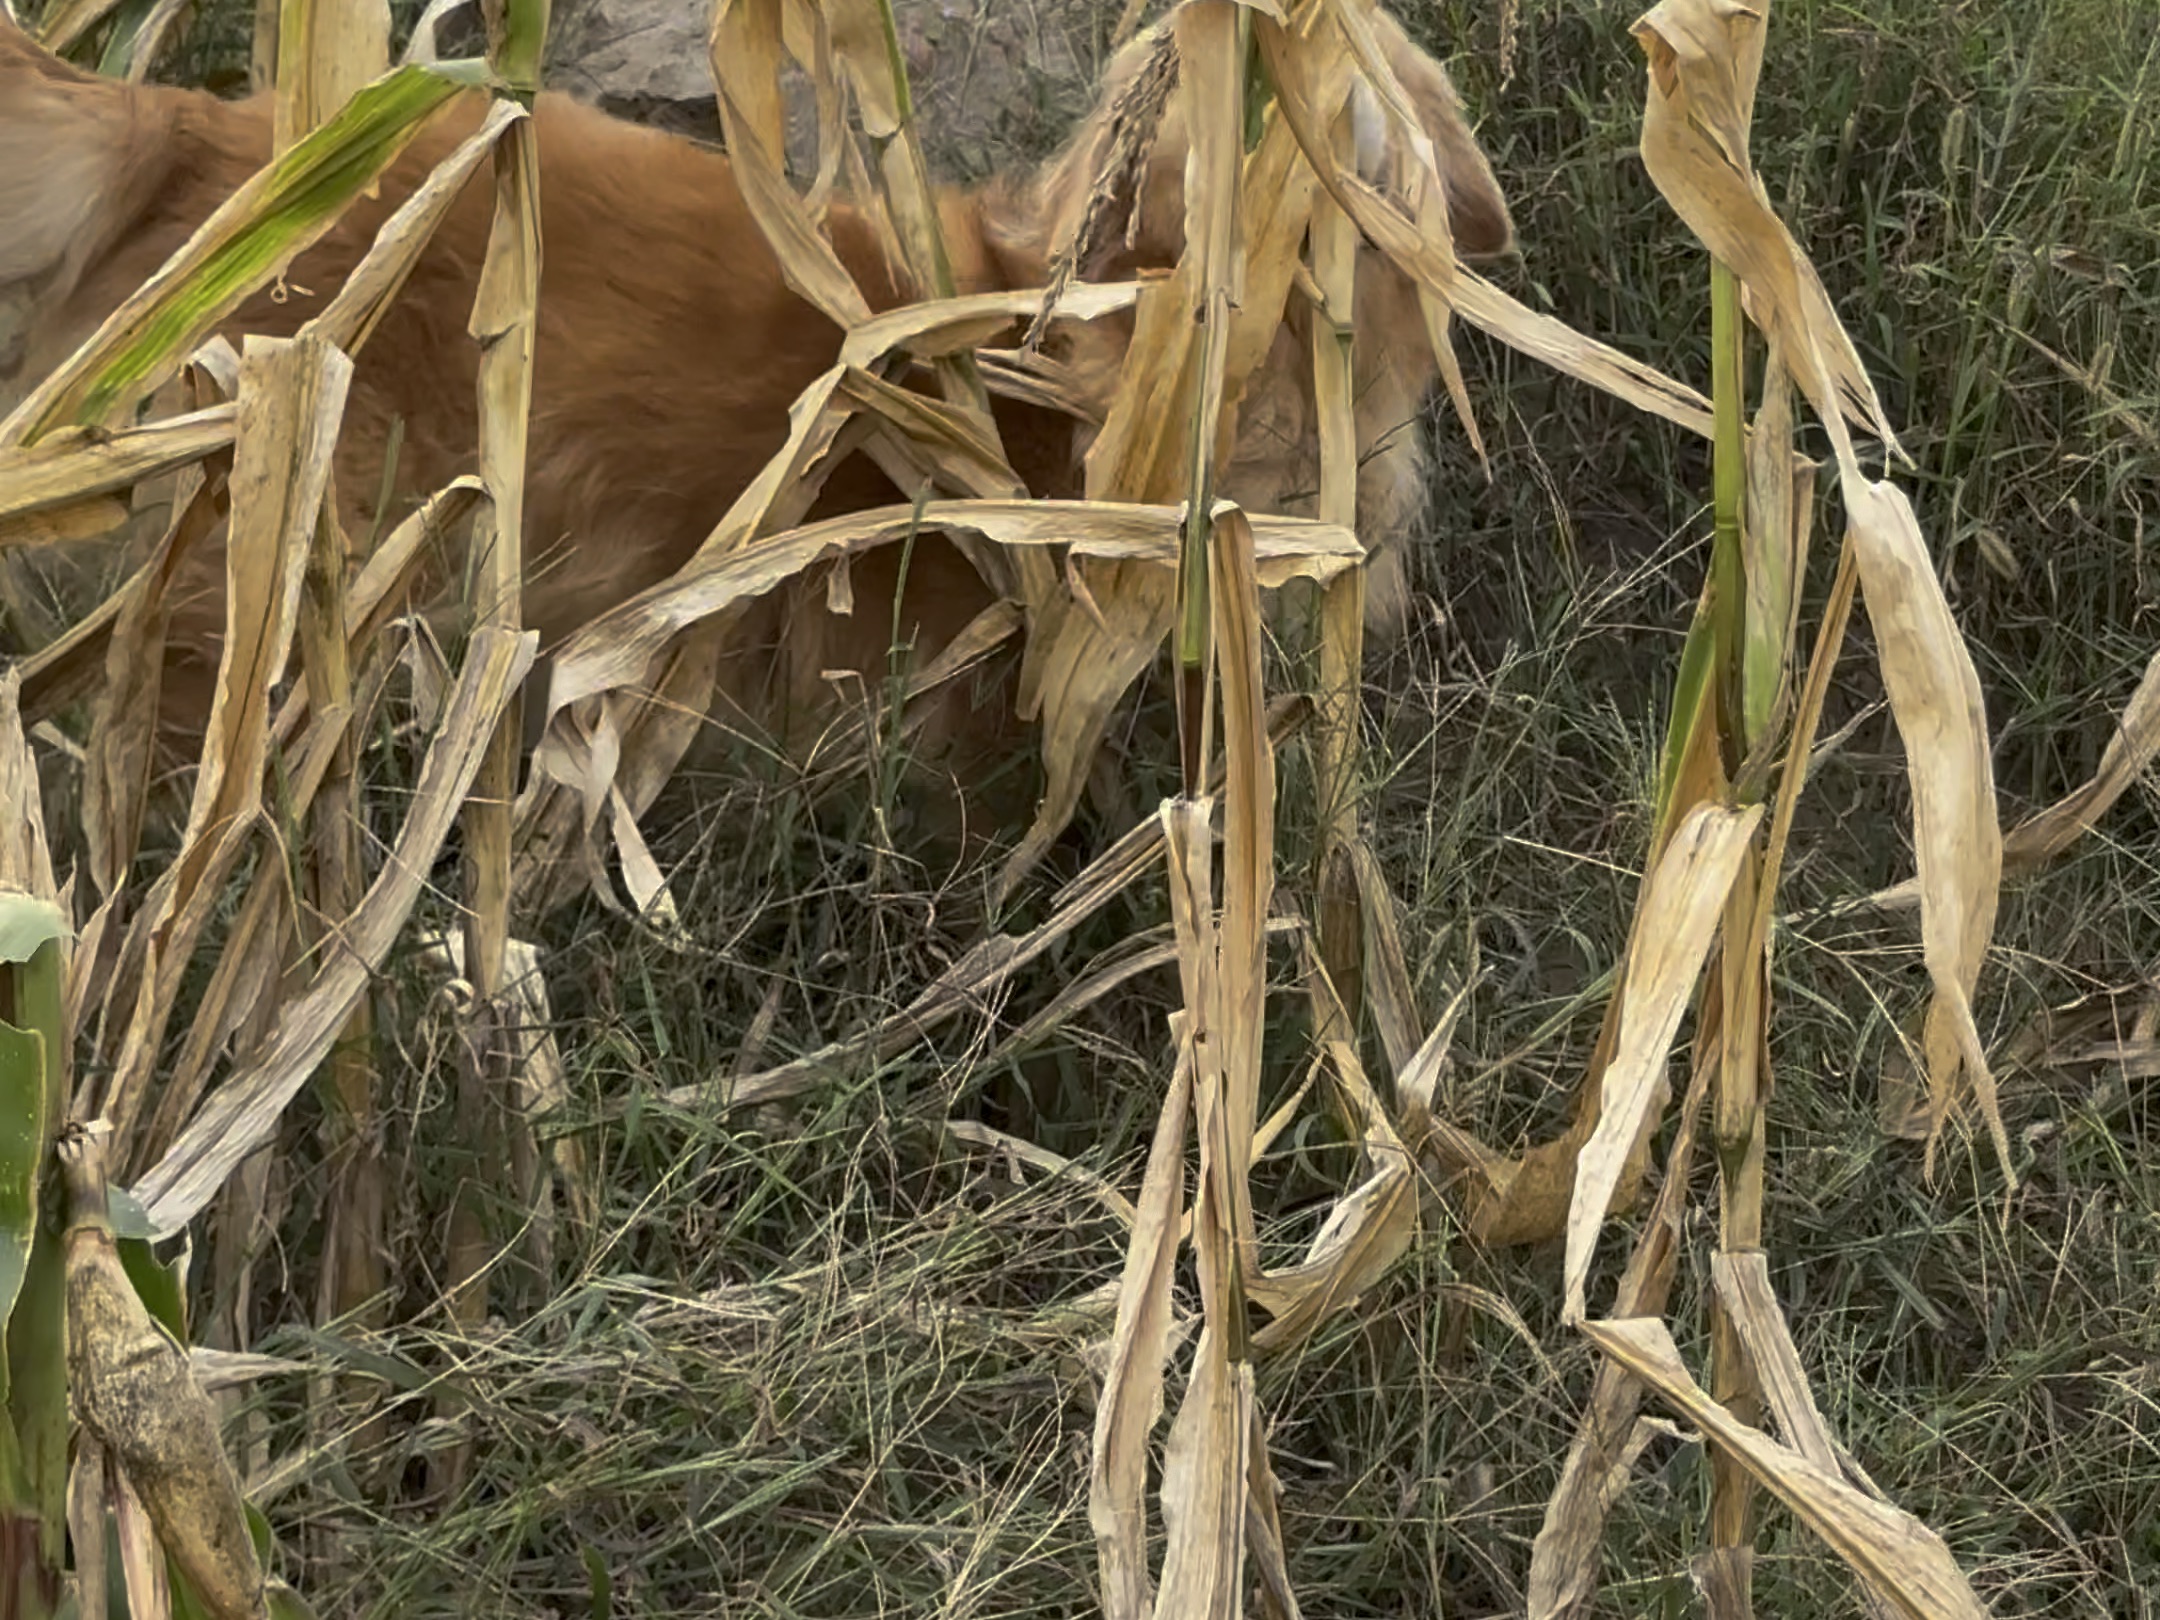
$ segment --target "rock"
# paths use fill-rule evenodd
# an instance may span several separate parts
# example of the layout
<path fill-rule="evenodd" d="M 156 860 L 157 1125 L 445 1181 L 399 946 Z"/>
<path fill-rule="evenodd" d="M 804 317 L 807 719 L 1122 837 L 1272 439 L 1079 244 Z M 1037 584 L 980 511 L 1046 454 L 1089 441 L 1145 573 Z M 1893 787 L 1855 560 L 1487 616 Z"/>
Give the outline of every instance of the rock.
<path fill-rule="evenodd" d="M 547 75 L 551 84 L 615 114 L 710 139 L 718 139 L 719 130 L 707 43 L 711 5 L 687 0 L 567 0 L 551 10 Z"/>
<path fill-rule="evenodd" d="M 1096 0 L 894 0 L 895 23 L 930 168 L 939 179 L 970 181 L 1047 154 L 1085 109 L 1118 6 Z M 706 44 L 710 0 L 559 0 L 551 16 L 549 83 L 617 114 L 710 140 L 720 134 Z M 806 78 L 792 68 L 785 77 L 790 168 L 805 178 L 814 165 L 815 111 Z M 466 54 L 448 47 L 453 27 L 444 19 L 444 54 Z"/>

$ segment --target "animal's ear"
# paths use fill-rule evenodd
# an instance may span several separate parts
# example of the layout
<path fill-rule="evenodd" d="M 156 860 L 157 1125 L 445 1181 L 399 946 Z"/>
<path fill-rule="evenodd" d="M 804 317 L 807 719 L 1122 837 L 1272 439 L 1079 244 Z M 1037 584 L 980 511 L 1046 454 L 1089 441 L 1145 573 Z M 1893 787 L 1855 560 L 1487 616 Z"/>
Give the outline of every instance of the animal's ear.
<path fill-rule="evenodd" d="M 1506 198 L 1464 115 L 1460 98 L 1444 67 L 1412 41 L 1392 15 L 1377 6 L 1370 12 L 1389 62 L 1434 146 L 1446 194 L 1451 231 L 1457 256 L 1473 262 L 1505 256 L 1514 246 L 1512 219 Z"/>

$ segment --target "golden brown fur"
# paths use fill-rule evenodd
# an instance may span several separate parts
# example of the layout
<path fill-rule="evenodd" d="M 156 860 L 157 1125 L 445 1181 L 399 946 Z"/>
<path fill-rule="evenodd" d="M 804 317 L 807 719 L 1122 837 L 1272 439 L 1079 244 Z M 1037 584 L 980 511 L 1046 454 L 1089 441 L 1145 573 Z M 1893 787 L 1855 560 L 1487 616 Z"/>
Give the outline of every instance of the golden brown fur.
<path fill-rule="evenodd" d="M 841 333 L 789 291 L 720 154 L 546 93 L 537 102 L 543 258 L 526 502 L 526 619 L 547 649 L 577 626 L 676 570 L 784 438 L 789 403 L 835 360 Z M 0 19 L 0 405 L 53 368 L 269 156 L 271 104 L 98 79 L 53 61 Z M 393 421 L 403 424 L 393 517 L 473 464 L 476 354 L 465 330 L 490 223 L 488 187 L 469 187 L 359 358 L 341 442 L 338 488 L 349 532 L 367 535 Z M 1435 375 L 1411 288 L 1368 251 L 1359 286 L 1361 524 L 1369 544 L 1401 534 L 1422 496 L 1415 418 Z M 1084 199 L 1105 130 L 1109 90 L 1097 112 L 1039 177 L 939 196 L 960 291 L 1038 286 Z M 821 665 L 884 675 L 898 547 L 856 563 L 852 620 L 829 615 L 822 591 L 779 593 L 746 624 L 729 687 L 753 709 L 771 649 L 786 641 L 816 643 Z M 285 298 L 258 295 L 226 324 L 227 333 L 292 334 L 351 272 L 388 213 L 477 121 L 478 108 L 465 102 L 439 119 L 394 166 L 377 199 L 362 202 L 287 271 Z M 1249 392 L 1227 494 L 1261 510 L 1294 510 L 1314 478 L 1300 338 L 1287 330 Z M 1506 206 L 1441 69 L 1388 23 L 1390 50 L 1443 154 L 1456 244 L 1467 257 L 1499 254 L 1511 244 Z M 222 636 L 222 558 L 209 551 L 176 582 L 164 713 L 176 741 L 200 729 Z M 901 629 L 926 661 L 991 599 L 972 569 L 943 541 L 923 540 L 911 560 Z M 1149 166 L 1135 246 L 1090 269 L 1102 280 L 1174 263 L 1181 240 L 1183 139 L 1172 115 Z M 1000 399 L 998 423 L 1015 468 L 1038 496 L 1078 495 L 1083 437 L 1069 417 Z M 866 222 L 839 206 L 830 219 L 835 246 L 875 306 L 897 297 Z M 836 473 L 813 516 L 903 498 L 861 458 Z M 1111 87 L 1133 71 L 1138 44 L 1112 65 Z"/>

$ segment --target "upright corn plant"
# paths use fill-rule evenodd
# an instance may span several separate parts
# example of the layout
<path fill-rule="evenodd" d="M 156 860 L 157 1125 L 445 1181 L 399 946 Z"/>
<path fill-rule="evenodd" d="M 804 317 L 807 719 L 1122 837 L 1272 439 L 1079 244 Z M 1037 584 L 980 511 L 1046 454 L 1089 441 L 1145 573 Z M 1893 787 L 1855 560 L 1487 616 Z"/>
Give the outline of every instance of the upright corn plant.
<path fill-rule="evenodd" d="M 473 524 L 469 581 L 481 625 L 503 637 L 522 634 L 522 521 L 541 245 L 538 148 L 530 112 L 539 87 L 549 12 L 548 0 L 488 0 L 483 9 L 498 100 L 520 110 L 494 146 L 494 207 L 491 231 L 469 329 L 480 350 L 477 408 L 480 477 L 488 498 Z M 483 1147 L 476 1164 L 508 1164 L 514 1184 L 502 1189 L 512 1207 L 526 1207 L 535 1195 L 536 1157 L 516 1092 L 518 1053 L 504 987 L 511 928 L 513 806 L 517 796 L 522 703 L 514 690 L 487 744 L 473 795 L 465 809 L 465 969 L 474 993 L 457 1109 L 466 1139 Z M 447 1265 L 452 1314 L 461 1325 L 475 1328 L 488 1316 L 487 1274 L 498 1243 L 482 1216 L 488 1190 L 466 1179 L 452 1214 Z M 439 1455 L 436 1484 L 448 1492 L 462 1478 L 469 1453 L 459 1444 Z"/>
<path fill-rule="evenodd" d="M 1528 1598 L 1535 1620 L 1583 1613 L 1592 1595 L 1610 1471 L 1643 1394 L 1652 1393 L 1702 1428 L 1711 1456 L 1708 1544 L 1695 1569 L 1714 1620 L 1748 1617 L 1759 1490 L 1770 1491 L 1853 1567 L 1871 1613 L 1970 1616 L 1984 1612 L 1942 1541 L 1915 1520 L 1870 1496 L 1844 1460 L 1818 1407 L 1769 1279 L 1763 1221 L 1764 1122 L 1769 1095 L 1769 916 L 1824 694 L 1858 581 L 1874 609 L 1885 679 L 1910 758 L 1928 963 L 1936 983 L 1927 1063 L 1942 1121 L 1963 1067 L 2013 1179 L 1968 1001 L 1992 920 L 2000 857 L 1977 682 L 1903 493 L 1860 472 L 1848 419 L 1901 455 L 1859 360 L 1805 257 L 1774 214 L 1747 161 L 1749 120 L 1763 58 L 1768 5 L 1742 10 L 1707 0 L 1664 0 L 1635 24 L 1650 70 L 1641 149 L 1652 178 L 1711 252 L 1713 531 L 1708 583 L 1684 652 L 1662 767 L 1648 875 L 1613 1005 L 1597 1124 L 1579 1157 L 1565 1246 L 1566 1315 L 1608 1356 L 1533 1552 Z M 1700 983 L 1694 1071 L 1661 1191 L 1606 1318 L 1587 1317 L 1589 1259 L 1623 1161 L 1638 1150 L 1664 1107 L 1664 1058 L 1691 986 Z M 1663 1321 L 1699 1107 L 1707 1098 L 1720 1187 L 1707 1391 L 1688 1372 Z M 1812 403 L 1835 447 L 1848 527 L 1840 566 L 1797 705 L 1791 689 L 1797 594 L 1816 467 L 1792 452 L 1790 384 Z M 1749 319 L 1768 339 L 1761 407 L 1749 428 L 1744 393 Z"/>

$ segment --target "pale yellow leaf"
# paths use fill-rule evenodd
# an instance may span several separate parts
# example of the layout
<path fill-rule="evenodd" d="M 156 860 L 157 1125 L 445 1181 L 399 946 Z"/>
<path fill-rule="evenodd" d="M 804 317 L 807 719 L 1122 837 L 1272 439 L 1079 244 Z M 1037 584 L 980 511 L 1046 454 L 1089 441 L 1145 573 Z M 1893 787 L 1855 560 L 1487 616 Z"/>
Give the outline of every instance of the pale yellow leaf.
<path fill-rule="evenodd" d="M 1586 1315 L 1585 1286 L 1596 1242 L 1623 1168 L 1664 1094 L 1670 1046 L 1698 981 L 1728 895 L 1763 809 L 1758 805 L 1733 810 L 1705 803 L 1691 811 L 1645 878 L 1621 978 L 1618 1038 L 1601 1082 L 1602 1098 L 1597 1124 L 1578 1157 L 1566 1234 L 1564 1277 L 1566 1319 L 1574 1323 Z"/>
<path fill-rule="evenodd" d="M 1096 1411 L 1090 1473 L 1089 1518 L 1096 1539 L 1102 1605 L 1106 1620 L 1146 1620 L 1153 1608 L 1147 1556 L 1146 1490 L 1149 1440 L 1163 1407 L 1163 1377 L 1175 1313 L 1172 1292 L 1179 1241 L 1179 1215 L 1183 1204 L 1185 1132 L 1189 1113 L 1190 1067 L 1182 1060 L 1175 1069 L 1158 1120 L 1128 1243 L 1109 1358 Z"/>
<path fill-rule="evenodd" d="M 1255 1427 L 1251 1363 L 1227 1358 L 1222 1331 L 1211 1322 L 1202 1331 L 1186 1393 L 1166 1443 L 1161 1497 L 1166 1533 L 1162 1584 L 1154 1611 L 1159 1620 L 1235 1620 L 1242 1615 L 1248 1447 Z"/>
<path fill-rule="evenodd" d="M 1626 1484 L 1633 1459 L 1639 1453 L 1644 1422 L 1638 1417 L 1645 1389 L 1616 1362 L 1601 1364 L 1533 1545 L 1527 1581 L 1528 1620 L 1561 1620 L 1590 1613 L 1609 1511 Z M 1616 1291 L 1616 1317 L 1655 1316 L 1665 1312 L 1677 1266 L 1680 1230 L 1706 1100 L 1719 1066 L 1718 1044 L 1704 1041 L 1699 1047 L 1659 1191 Z"/>
<path fill-rule="evenodd" d="M 1936 1142 L 1957 1101 L 1961 1068 L 1983 1110 L 2008 1188 L 2017 1184 L 1991 1073 L 1969 1003 L 1994 928 L 2002 854 L 1984 706 L 1976 672 L 1943 595 L 1924 539 L 1904 493 L 1888 484 L 1848 477 L 1845 495 L 1858 569 L 1892 713 L 1905 747 L 1914 802 L 1914 837 L 1924 956 L 1934 991 L 1923 1040 L 1933 1125 L 1926 1159 L 1931 1170 Z"/>
<path fill-rule="evenodd" d="M 1736 1418 L 1697 1384 L 1686 1368 L 1664 1323 L 1651 1317 L 1613 1321 L 1585 1321 L 1580 1325 L 1593 1343 L 1649 1385 L 1710 1441 L 1724 1449 L 1757 1484 L 1778 1497 L 1852 1568 L 1888 1597 L 1909 1620 L 1983 1620 L 1987 1613 L 1941 1539 L 1909 1515 L 1874 1498 Z"/>

